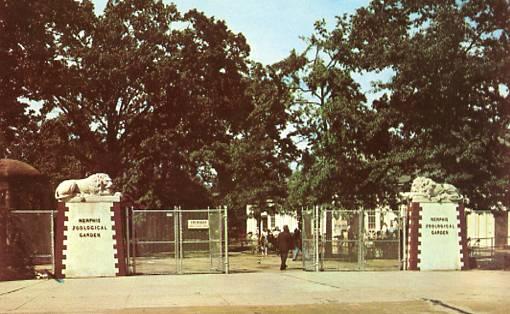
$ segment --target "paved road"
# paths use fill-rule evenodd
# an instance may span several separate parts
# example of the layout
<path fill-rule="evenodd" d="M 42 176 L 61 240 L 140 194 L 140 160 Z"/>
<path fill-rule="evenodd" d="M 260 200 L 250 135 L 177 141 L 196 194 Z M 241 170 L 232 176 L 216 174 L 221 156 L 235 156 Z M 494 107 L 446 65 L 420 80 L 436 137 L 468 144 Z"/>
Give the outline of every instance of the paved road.
<path fill-rule="evenodd" d="M 315 312 L 328 313 L 407 313 L 411 312 L 450 313 L 510 313 L 510 272 L 500 271 L 436 272 L 325 272 L 317 273 L 297 271 L 275 273 L 252 273 L 221 275 L 170 275 L 109 278 L 67 279 L 60 283 L 54 280 L 40 280 L 9 282 L 0 282 L 0 313 L 165 313 L 171 311 L 177 313 L 307 313 Z"/>

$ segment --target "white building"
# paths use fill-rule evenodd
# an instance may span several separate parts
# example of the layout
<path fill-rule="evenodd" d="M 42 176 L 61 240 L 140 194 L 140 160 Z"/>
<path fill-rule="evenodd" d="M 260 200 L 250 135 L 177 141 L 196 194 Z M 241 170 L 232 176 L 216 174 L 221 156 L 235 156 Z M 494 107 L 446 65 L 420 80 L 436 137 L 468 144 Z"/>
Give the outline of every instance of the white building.
<path fill-rule="evenodd" d="M 298 227 L 298 221 L 296 213 L 276 213 L 272 216 L 265 211 L 261 213 L 261 217 L 260 226 L 257 225 L 257 220 L 253 216 L 253 205 L 247 205 L 246 210 L 247 217 L 246 226 L 246 234 L 250 233 L 254 234 L 258 234 L 259 229 L 258 227 L 262 230 L 268 229 L 269 230 L 273 230 L 277 229 L 281 231 L 284 225 L 288 226 L 291 232 Z"/>
<path fill-rule="evenodd" d="M 277 229 L 281 231 L 284 225 L 288 226 L 291 232 L 299 226 L 297 215 L 295 212 L 281 213 L 276 213 L 272 216 L 265 211 L 261 213 L 260 230 L 273 230 Z M 373 211 L 366 211 L 364 217 L 364 224 L 370 232 L 376 232 L 384 229 L 383 226 L 388 227 L 393 225 L 398 216 L 388 208 L 384 208 Z M 246 224 L 246 233 L 258 234 L 257 220 L 253 216 L 253 206 L 249 204 L 246 208 L 247 219 Z M 338 236 L 347 231 L 348 222 L 340 217 L 336 218 L 332 216 L 332 237 Z M 320 229 L 322 234 L 326 232 L 326 212 L 322 212 L 321 223 Z"/>

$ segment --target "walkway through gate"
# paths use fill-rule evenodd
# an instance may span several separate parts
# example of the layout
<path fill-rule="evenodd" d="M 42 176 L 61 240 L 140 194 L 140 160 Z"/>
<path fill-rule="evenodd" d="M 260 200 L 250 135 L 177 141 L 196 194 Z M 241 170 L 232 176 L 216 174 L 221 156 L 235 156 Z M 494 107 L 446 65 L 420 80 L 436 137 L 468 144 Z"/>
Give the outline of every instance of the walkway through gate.
<path fill-rule="evenodd" d="M 172 274 L 195 273 L 228 273 L 228 252 L 226 228 L 226 209 L 206 209 L 184 210 L 177 208 L 176 209 L 150 210 L 132 209 L 127 218 L 128 258 L 130 272 L 134 274 Z"/>
<path fill-rule="evenodd" d="M 303 241 L 303 268 L 308 271 L 331 270 L 400 270 L 403 258 L 402 231 L 404 227 L 399 212 L 387 210 L 337 210 L 315 207 L 302 211 L 303 227 L 302 237 Z"/>

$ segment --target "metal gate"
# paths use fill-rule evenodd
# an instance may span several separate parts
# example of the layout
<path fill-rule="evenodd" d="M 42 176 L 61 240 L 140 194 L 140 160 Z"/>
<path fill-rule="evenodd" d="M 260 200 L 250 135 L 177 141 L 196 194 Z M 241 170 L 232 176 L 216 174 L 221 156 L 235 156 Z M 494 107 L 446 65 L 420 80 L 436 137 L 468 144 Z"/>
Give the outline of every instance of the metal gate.
<path fill-rule="evenodd" d="M 402 239 L 403 221 L 398 211 L 384 210 L 342 210 L 326 209 L 317 206 L 302 210 L 303 228 L 302 236 L 303 250 L 303 269 L 310 271 L 339 270 L 401 270 L 403 251 Z"/>
<path fill-rule="evenodd" d="M 128 259 L 129 269 L 132 274 L 173 274 L 196 273 L 228 273 L 227 228 L 226 209 L 206 209 L 184 210 L 176 208 L 174 209 L 165 209 L 151 210 L 131 209 L 127 217 Z"/>

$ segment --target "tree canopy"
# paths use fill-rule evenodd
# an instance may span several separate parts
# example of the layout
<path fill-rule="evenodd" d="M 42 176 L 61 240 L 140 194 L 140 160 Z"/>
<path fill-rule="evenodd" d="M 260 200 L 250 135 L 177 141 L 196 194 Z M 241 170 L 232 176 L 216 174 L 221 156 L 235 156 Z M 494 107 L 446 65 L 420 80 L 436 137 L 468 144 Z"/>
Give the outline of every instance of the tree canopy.
<path fill-rule="evenodd" d="M 19 91 L 11 97 L 14 103 L 10 107 L 23 122 L 6 115 L 6 121 L 19 127 L 16 131 L 24 137 L 9 142 L 3 155 L 27 160 L 49 175 L 54 185 L 64 178 L 84 176 L 94 172 L 106 172 L 114 178 L 118 188 L 139 204 L 148 207 L 167 207 L 177 205 L 188 207 L 206 206 L 216 203 L 239 208 L 257 199 L 285 195 L 285 177 L 290 173 L 285 159 L 279 160 L 293 144 L 280 135 L 285 125 L 286 87 L 273 76 L 270 70 L 249 60 L 249 47 L 243 35 L 231 32 L 224 23 L 195 10 L 181 14 L 173 4 L 166 5 L 159 1 L 109 1 L 103 14 L 96 17 L 89 2 L 71 8 L 72 1 L 66 6 L 40 5 L 42 11 L 52 11 L 44 20 L 34 26 L 41 33 L 50 33 L 46 41 L 27 53 L 26 59 L 40 57 L 43 64 L 53 63 L 34 87 L 25 82 L 36 74 L 16 68 L 22 61 L 13 61 L 13 70 L 20 76 Z M 41 101 L 41 116 L 24 112 L 26 106 L 18 102 L 23 98 Z M 67 27 L 56 29 L 58 10 L 71 10 L 69 22 L 60 21 Z M 259 166 L 267 168 L 260 173 L 246 173 L 244 169 L 257 170 Z M 246 194 L 242 189 L 261 189 L 265 192 Z M 11 32 L 9 40 L 16 41 L 17 33 Z M 14 6 L 16 1 L 6 1 L 6 7 Z M 16 16 L 21 13 L 11 12 L 9 16 Z M 52 50 L 43 56 L 48 46 Z"/>
<path fill-rule="evenodd" d="M 243 35 L 232 32 L 224 22 L 194 10 L 180 13 L 176 6 L 158 1 L 110 0 L 103 14 L 96 16 L 89 1 L 40 2 L 7 0 L 0 2 L 0 152 L 2 156 L 21 159 L 37 166 L 55 185 L 61 180 L 97 172 L 109 173 L 125 196 L 146 207 L 227 205 L 238 212 L 250 203 L 262 210 L 270 201 L 295 208 L 306 203 L 334 203 L 345 208 L 373 207 L 384 204 L 395 205 L 399 192 L 407 190 L 410 179 L 420 175 L 456 185 L 470 200 L 470 207 L 483 209 L 510 206 L 509 63 L 510 10 L 508 1 L 375 0 L 350 15 L 338 16 L 336 25 L 330 30 L 324 21 L 318 21 L 304 51 L 293 51 L 287 58 L 269 66 L 250 61 L 250 48 Z M 372 82 L 379 97 L 368 96 L 353 77 L 382 70 L 392 74 L 388 81 Z M 292 175 L 292 163 L 296 161 L 298 145 L 301 155 Z M 43 109 L 37 112 L 34 102 Z"/>
<path fill-rule="evenodd" d="M 40 101 L 46 91 L 44 87 L 48 78 L 52 76 L 63 65 L 57 57 L 57 46 L 68 40 L 67 35 L 71 31 L 79 29 L 86 18 L 84 14 L 91 12 L 92 4 L 88 1 L 79 3 L 69 0 L 47 3 L 22 0 L 18 1 L 0 1 L 0 94 L 1 98 L 0 115 L 0 154 L 6 155 L 9 147 L 26 129 L 26 124 L 29 124 L 34 112 L 29 112 L 29 101 Z"/>
<path fill-rule="evenodd" d="M 316 34 L 310 38 L 310 49 L 321 51 L 305 62 L 311 70 L 303 74 L 295 73 L 304 81 L 296 85 L 300 90 L 305 85 L 314 96 L 326 95 L 327 99 L 315 115 L 324 125 L 318 134 L 315 130 L 308 132 L 312 157 L 303 158 L 303 167 L 298 176 L 312 187 L 309 193 L 320 196 L 320 191 L 327 193 L 322 201 L 337 199 L 346 206 L 373 206 L 374 197 L 378 203 L 390 200 L 403 188 L 398 185 L 404 177 L 428 176 L 438 181 L 455 184 L 470 200 L 469 205 L 475 208 L 488 209 L 499 204 L 509 206 L 509 145 L 508 141 L 509 119 L 509 5 L 507 1 L 415 1 L 394 0 L 390 1 L 372 1 L 369 6 L 359 9 L 351 16 L 339 17 L 335 28 L 329 32 L 320 22 L 316 26 Z M 340 98 L 332 92 L 332 77 L 344 77 L 344 82 L 349 82 L 351 74 L 362 71 L 382 71 L 390 68 L 393 74 L 389 82 L 373 82 L 377 90 L 384 91 L 384 95 L 367 104 L 354 103 L 345 95 Z M 343 69 L 347 69 L 344 76 L 336 75 Z M 309 51 L 304 51 L 301 58 L 309 56 Z M 296 60 L 293 54 L 288 60 Z"/>

